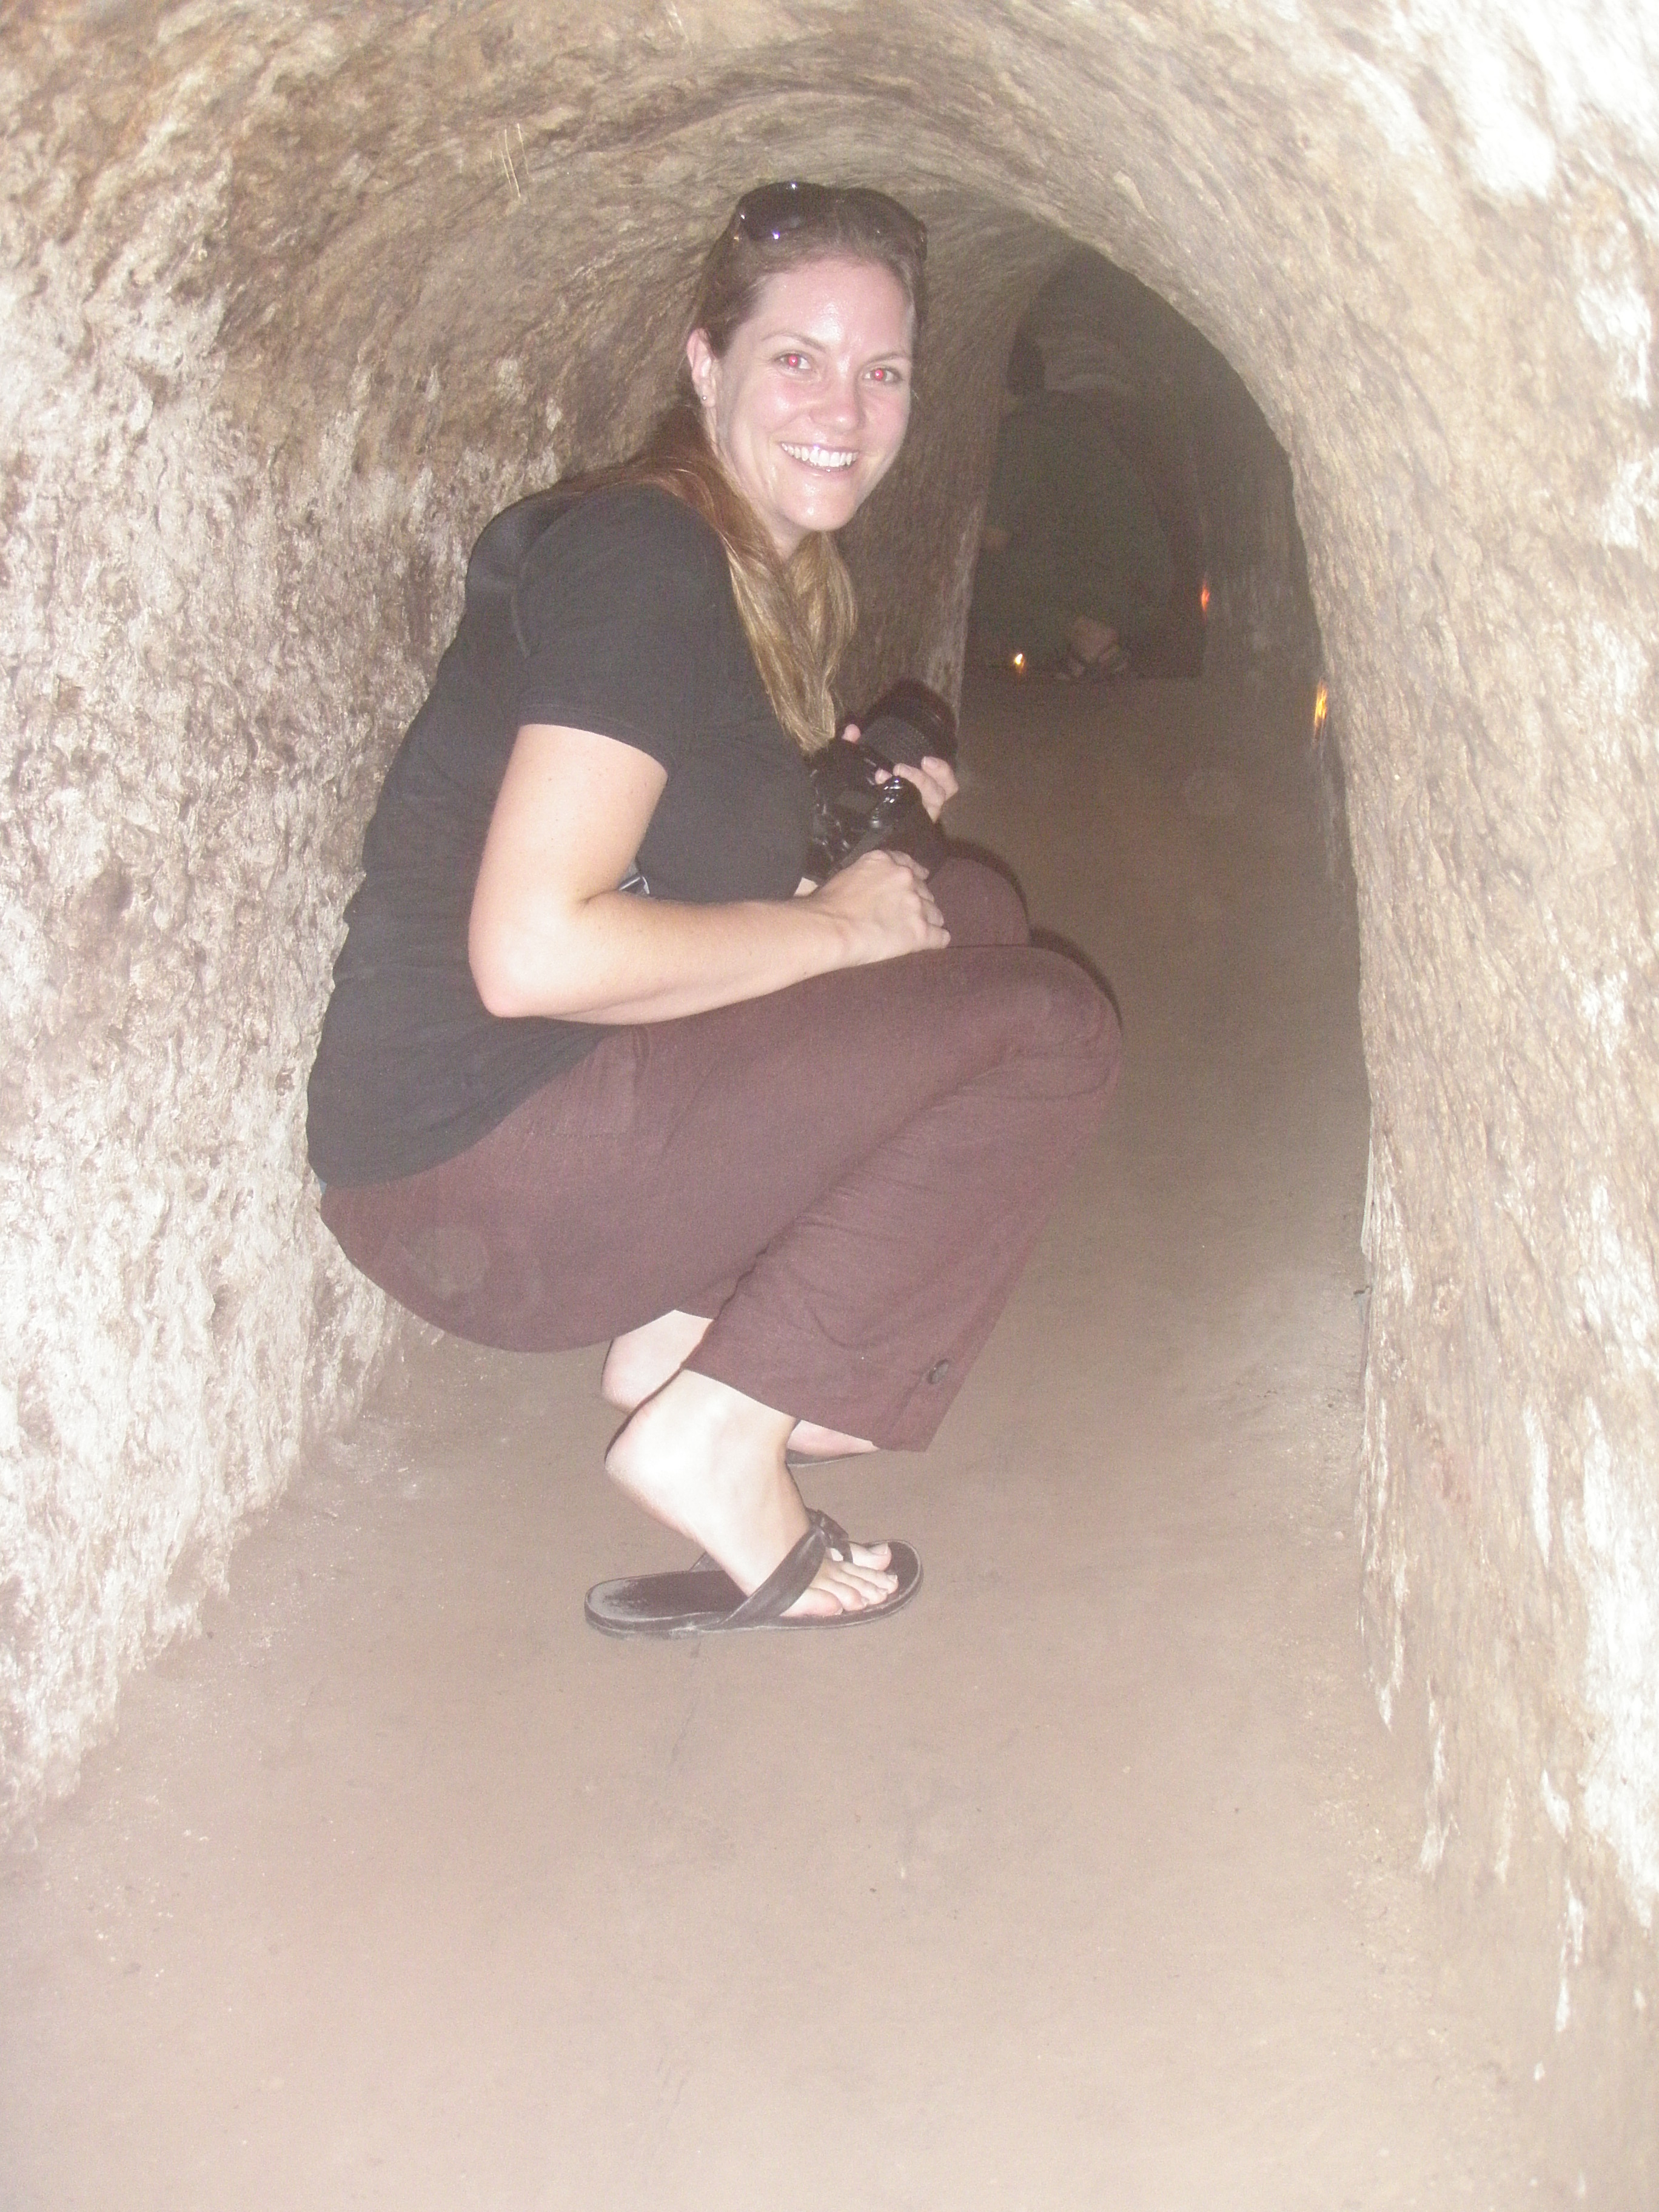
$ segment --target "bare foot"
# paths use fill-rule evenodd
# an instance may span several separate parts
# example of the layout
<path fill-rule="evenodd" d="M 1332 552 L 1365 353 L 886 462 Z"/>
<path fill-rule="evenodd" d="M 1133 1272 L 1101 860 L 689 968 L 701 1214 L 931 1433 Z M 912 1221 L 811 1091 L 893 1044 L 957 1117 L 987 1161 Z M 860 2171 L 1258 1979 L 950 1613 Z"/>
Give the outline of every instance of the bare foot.
<path fill-rule="evenodd" d="M 611 1340 L 601 1376 L 600 1390 L 606 1402 L 630 1414 L 672 1379 L 702 1339 L 711 1324 L 708 1319 L 672 1309 L 665 1314 Z M 787 1449 L 805 1459 L 827 1460 L 874 1451 L 872 1441 L 802 1420 L 791 1431 Z"/>
<path fill-rule="evenodd" d="M 783 1459 L 793 1419 L 706 1376 L 681 1373 L 640 1407 L 613 1443 L 605 1462 L 607 1473 L 646 1510 L 708 1550 L 746 1594 L 757 1588 L 808 1530 L 808 1516 Z M 824 1559 L 812 1583 L 789 1612 L 822 1615 L 878 1604 L 896 1587 L 886 1547 L 853 1546 L 847 1559 Z"/>

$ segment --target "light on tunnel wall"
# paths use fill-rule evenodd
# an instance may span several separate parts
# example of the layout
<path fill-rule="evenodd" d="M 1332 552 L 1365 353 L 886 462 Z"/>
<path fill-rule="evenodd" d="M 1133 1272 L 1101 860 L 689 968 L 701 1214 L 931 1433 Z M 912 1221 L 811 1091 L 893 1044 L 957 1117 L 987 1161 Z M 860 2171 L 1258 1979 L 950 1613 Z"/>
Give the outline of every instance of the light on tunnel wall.
<path fill-rule="evenodd" d="M 1327 720 L 1328 708 L 1328 687 L 1322 679 L 1317 686 L 1314 702 L 1313 716 L 1313 733 L 1316 742 L 1322 735 Z"/>
<path fill-rule="evenodd" d="M 1016 674 L 1023 673 L 1026 665 L 1026 657 L 1023 650 L 1016 650 L 1011 657 L 1010 665 Z"/>
<path fill-rule="evenodd" d="M 1199 600 L 1201 617 L 1206 618 L 1210 608 L 1212 594 L 1209 579 L 1206 575 L 1201 581 Z"/>

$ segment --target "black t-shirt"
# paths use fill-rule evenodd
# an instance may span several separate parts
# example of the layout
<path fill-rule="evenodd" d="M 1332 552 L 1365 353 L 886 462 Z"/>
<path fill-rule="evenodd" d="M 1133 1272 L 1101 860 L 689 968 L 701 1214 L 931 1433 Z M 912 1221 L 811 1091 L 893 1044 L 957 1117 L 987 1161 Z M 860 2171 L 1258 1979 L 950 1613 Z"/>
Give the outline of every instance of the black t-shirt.
<path fill-rule="evenodd" d="M 555 1019 L 492 1017 L 477 994 L 466 952 L 471 906 L 489 823 L 518 730 L 532 722 L 586 728 L 636 747 L 662 764 L 668 777 L 635 860 L 653 896 L 701 904 L 792 896 L 802 873 L 811 828 L 811 791 L 803 758 L 775 719 L 740 623 L 724 550 L 716 534 L 684 503 L 652 487 L 617 487 L 576 497 L 555 490 L 508 508 L 483 531 L 469 564 L 463 622 L 389 770 L 364 841 L 364 880 L 347 908 L 348 927 L 309 1088 L 308 1151 L 325 1183 L 359 1184 L 408 1175 L 464 1151 L 549 1079 L 574 1065 L 607 1033 L 603 1027 Z"/>

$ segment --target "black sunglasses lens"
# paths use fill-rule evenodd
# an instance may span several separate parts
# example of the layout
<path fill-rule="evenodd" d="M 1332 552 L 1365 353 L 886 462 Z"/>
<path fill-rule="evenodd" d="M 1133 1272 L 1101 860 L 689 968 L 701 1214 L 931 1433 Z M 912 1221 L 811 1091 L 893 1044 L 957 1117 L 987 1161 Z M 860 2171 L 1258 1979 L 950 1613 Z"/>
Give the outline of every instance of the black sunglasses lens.
<path fill-rule="evenodd" d="M 802 225 L 826 213 L 835 197 L 827 186 L 787 181 L 759 187 L 747 194 L 738 202 L 733 226 L 753 243 L 766 239 L 779 240 Z"/>
<path fill-rule="evenodd" d="M 907 242 L 920 255 L 925 255 L 927 239 L 926 225 L 891 197 L 869 187 L 848 188 L 841 197 L 863 211 L 878 234 L 884 231 Z"/>
<path fill-rule="evenodd" d="M 904 241 L 920 257 L 926 255 L 926 227 L 899 204 L 872 188 L 855 187 L 839 189 L 799 180 L 762 185 L 744 195 L 736 206 L 732 230 L 750 242 L 779 241 L 804 225 L 826 216 L 837 205 L 853 206 L 863 213 L 878 234 L 884 231 Z"/>

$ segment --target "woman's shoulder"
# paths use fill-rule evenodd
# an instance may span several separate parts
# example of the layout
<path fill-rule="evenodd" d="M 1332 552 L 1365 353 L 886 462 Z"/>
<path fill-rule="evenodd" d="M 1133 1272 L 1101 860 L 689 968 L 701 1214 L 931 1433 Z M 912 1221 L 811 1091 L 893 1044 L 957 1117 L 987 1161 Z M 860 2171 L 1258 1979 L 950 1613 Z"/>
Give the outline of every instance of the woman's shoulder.
<path fill-rule="evenodd" d="M 526 550 L 515 577 L 513 596 L 515 627 L 526 647 L 532 636 L 598 622 L 696 629 L 719 617 L 730 599 L 729 571 L 721 544 L 714 531 L 680 500 L 653 484 L 624 483 L 598 486 L 573 498 Z"/>
<path fill-rule="evenodd" d="M 505 612 L 520 654 L 611 658 L 641 650 L 647 638 L 682 667 L 732 659 L 741 632 L 723 546 L 717 534 L 683 502 L 655 486 L 627 483 L 597 486 L 561 510 L 525 550 L 509 586 Z"/>
<path fill-rule="evenodd" d="M 723 550 L 714 531 L 684 502 L 657 485 L 624 482 L 585 485 L 579 480 L 532 492 L 492 518 L 473 546 L 467 571 L 467 604 L 482 608 L 489 602 L 512 597 L 526 580 L 574 568 L 633 563 L 650 568 L 658 559 L 677 567 L 713 564 L 724 568 Z"/>
<path fill-rule="evenodd" d="M 656 550 L 671 557 L 724 562 L 723 549 L 714 530 L 684 501 L 658 484 L 623 482 L 575 490 L 553 519 L 544 538 L 555 540 L 547 549 L 552 554 L 563 545 L 645 554 Z"/>

